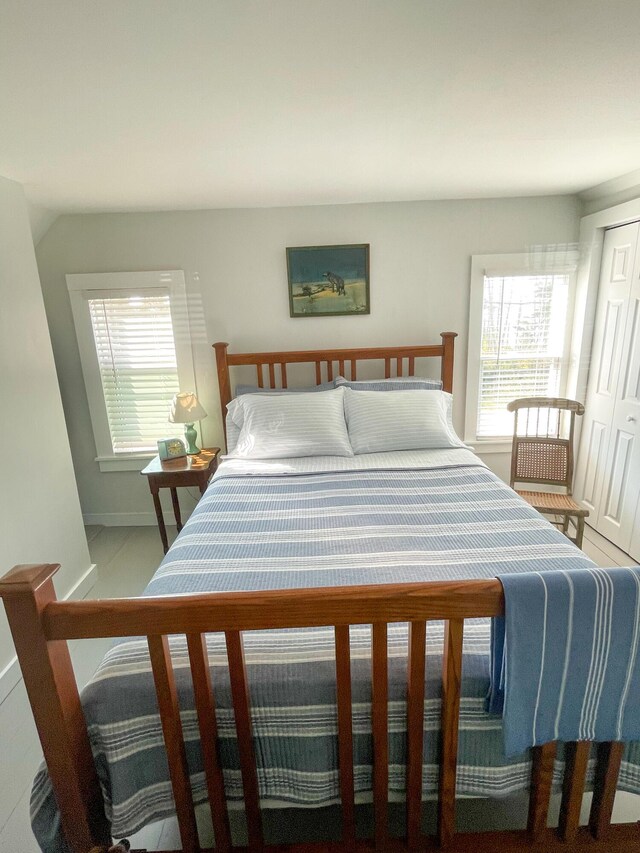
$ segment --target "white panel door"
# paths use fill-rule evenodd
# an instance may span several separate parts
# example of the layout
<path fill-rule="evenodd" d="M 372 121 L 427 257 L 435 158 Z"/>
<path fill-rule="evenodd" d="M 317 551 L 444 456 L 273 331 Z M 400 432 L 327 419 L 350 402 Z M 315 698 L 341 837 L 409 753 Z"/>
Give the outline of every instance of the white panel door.
<path fill-rule="evenodd" d="M 632 556 L 634 560 L 640 563 L 640 498 L 639 500 L 636 509 L 635 517 L 633 523 L 631 539 L 628 553 Z"/>
<path fill-rule="evenodd" d="M 607 460 L 605 464 L 606 475 L 604 480 L 598 531 L 625 551 L 635 556 L 639 553 L 640 536 L 634 529 L 640 491 L 640 255 L 637 251 L 627 308 L 627 318 L 622 350 L 622 357 Z"/>
<path fill-rule="evenodd" d="M 631 450 L 622 436 L 612 441 L 612 428 L 620 378 L 631 284 L 636 264 L 636 247 L 640 230 L 640 223 L 632 223 L 625 226 L 609 230 L 605 235 L 603 250 L 599 291 L 587 395 L 576 474 L 575 493 L 590 511 L 588 523 L 600 530 L 599 521 L 606 511 L 620 513 L 620 507 L 615 506 L 615 488 L 620 486 L 620 481 L 605 477 L 607 462 L 615 459 L 618 465 L 623 464 Z M 603 504 L 604 496 L 611 500 L 605 511 Z M 612 490 L 610 495 L 605 488 L 605 479 Z"/>

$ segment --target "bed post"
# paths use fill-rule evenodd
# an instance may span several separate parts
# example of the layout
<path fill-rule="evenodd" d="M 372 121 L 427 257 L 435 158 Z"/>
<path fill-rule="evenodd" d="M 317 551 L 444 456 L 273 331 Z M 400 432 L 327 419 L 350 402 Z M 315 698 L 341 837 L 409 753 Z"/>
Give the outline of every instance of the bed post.
<path fill-rule="evenodd" d="M 441 332 L 442 344 L 441 377 L 443 390 L 452 394 L 453 386 L 454 347 L 454 341 L 458 334 L 454 332 Z"/>
<path fill-rule="evenodd" d="M 223 429 L 226 443 L 226 408 L 231 399 L 231 392 L 227 352 L 229 344 L 225 342 L 218 342 L 213 345 L 216 356 L 217 369 Z"/>
<path fill-rule="evenodd" d="M 44 632 L 43 613 L 48 604 L 56 600 L 52 578 L 60 565 L 18 565 L 0 580 L 0 596 L 3 601 L 59 810 L 65 838 L 73 853 L 85 853 L 95 845 L 110 844 L 110 834 L 104 813 L 103 800 L 66 640 L 49 641 Z"/>

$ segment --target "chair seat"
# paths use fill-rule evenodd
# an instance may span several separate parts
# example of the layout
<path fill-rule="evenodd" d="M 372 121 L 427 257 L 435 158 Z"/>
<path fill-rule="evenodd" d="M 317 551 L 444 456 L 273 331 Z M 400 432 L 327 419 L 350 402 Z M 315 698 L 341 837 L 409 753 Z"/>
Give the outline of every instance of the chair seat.
<path fill-rule="evenodd" d="M 580 505 L 569 495 L 556 493 L 525 491 L 516 490 L 517 494 L 538 511 L 550 513 L 560 513 L 585 518 L 589 516 L 589 511 Z"/>

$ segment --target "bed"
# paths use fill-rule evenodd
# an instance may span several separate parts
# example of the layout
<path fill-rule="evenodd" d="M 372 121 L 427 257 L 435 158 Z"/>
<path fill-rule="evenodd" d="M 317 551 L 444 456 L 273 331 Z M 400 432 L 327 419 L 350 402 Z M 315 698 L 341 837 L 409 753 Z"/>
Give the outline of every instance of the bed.
<path fill-rule="evenodd" d="M 200 849 L 193 804 L 209 802 L 217 850 L 232 850 L 227 807 L 244 806 L 249 850 L 425 849 L 432 843 L 454 850 L 640 850 L 638 826 L 610 824 L 615 787 L 640 794 L 639 744 L 546 744 L 507 762 L 501 752 L 501 719 L 484 711 L 488 680 L 489 619 L 504 611 L 498 572 L 592 565 L 583 554 L 500 481 L 466 447 L 453 447 L 283 459 L 228 459 L 223 464 L 141 598 L 132 600 L 56 602 L 52 582 L 55 566 L 16 567 L 0 584 L 47 763 L 34 785 L 32 805 L 37 836 L 53 850 L 63 834 L 70 850 L 82 853 L 171 813 L 177 814 L 183 852 Z M 440 358 L 442 388 L 452 391 L 454 334 L 446 332 L 437 346 L 229 355 L 226 343 L 215 345 L 222 410 L 232 401 L 230 367 L 255 364 L 258 388 L 287 387 L 287 365 L 312 362 L 317 383 L 347 373 L 354 382 L 359 361 L 382 359 L 386 378 L 414 374 L 418 359 Z M 262 840 L 261 808 L 336 804 L 341 804 L 342 842 L 269 847 Z M 455 826 L 456 796 L 498 796 L 530 788 L 529 825 L 522 832 L 457 833 Z M 66 640 L 86 637 L 118 638 L 80 699 L 74 680 Z M 356 839 L 355 803 L 370 800 L 374 807 L 373 839 Z M 395 800 L 406 802 L 406 825 L 402 839 L 388 836 L 388 803 Z M 437 837 L 427 839 L 421 828 L 422 801 L 437 800 Z M 563 790 L 559 829 L 546 828 L 550 797 L 555 788 Z M 595 788 L 589 827 L 578 827 L 584 784 Z"/>

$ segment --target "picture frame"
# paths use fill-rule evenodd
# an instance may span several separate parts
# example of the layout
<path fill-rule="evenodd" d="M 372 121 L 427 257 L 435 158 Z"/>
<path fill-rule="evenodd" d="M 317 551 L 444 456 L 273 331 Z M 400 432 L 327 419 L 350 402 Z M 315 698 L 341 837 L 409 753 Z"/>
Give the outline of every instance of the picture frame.
<path fill-rule="evenodd" d="M 366 315 L 370 314 L 369 244 L 346 244 L 344 245 L 287 247 L 286 252 L 290 314 L 292 318 L 307 317 Z"/>

